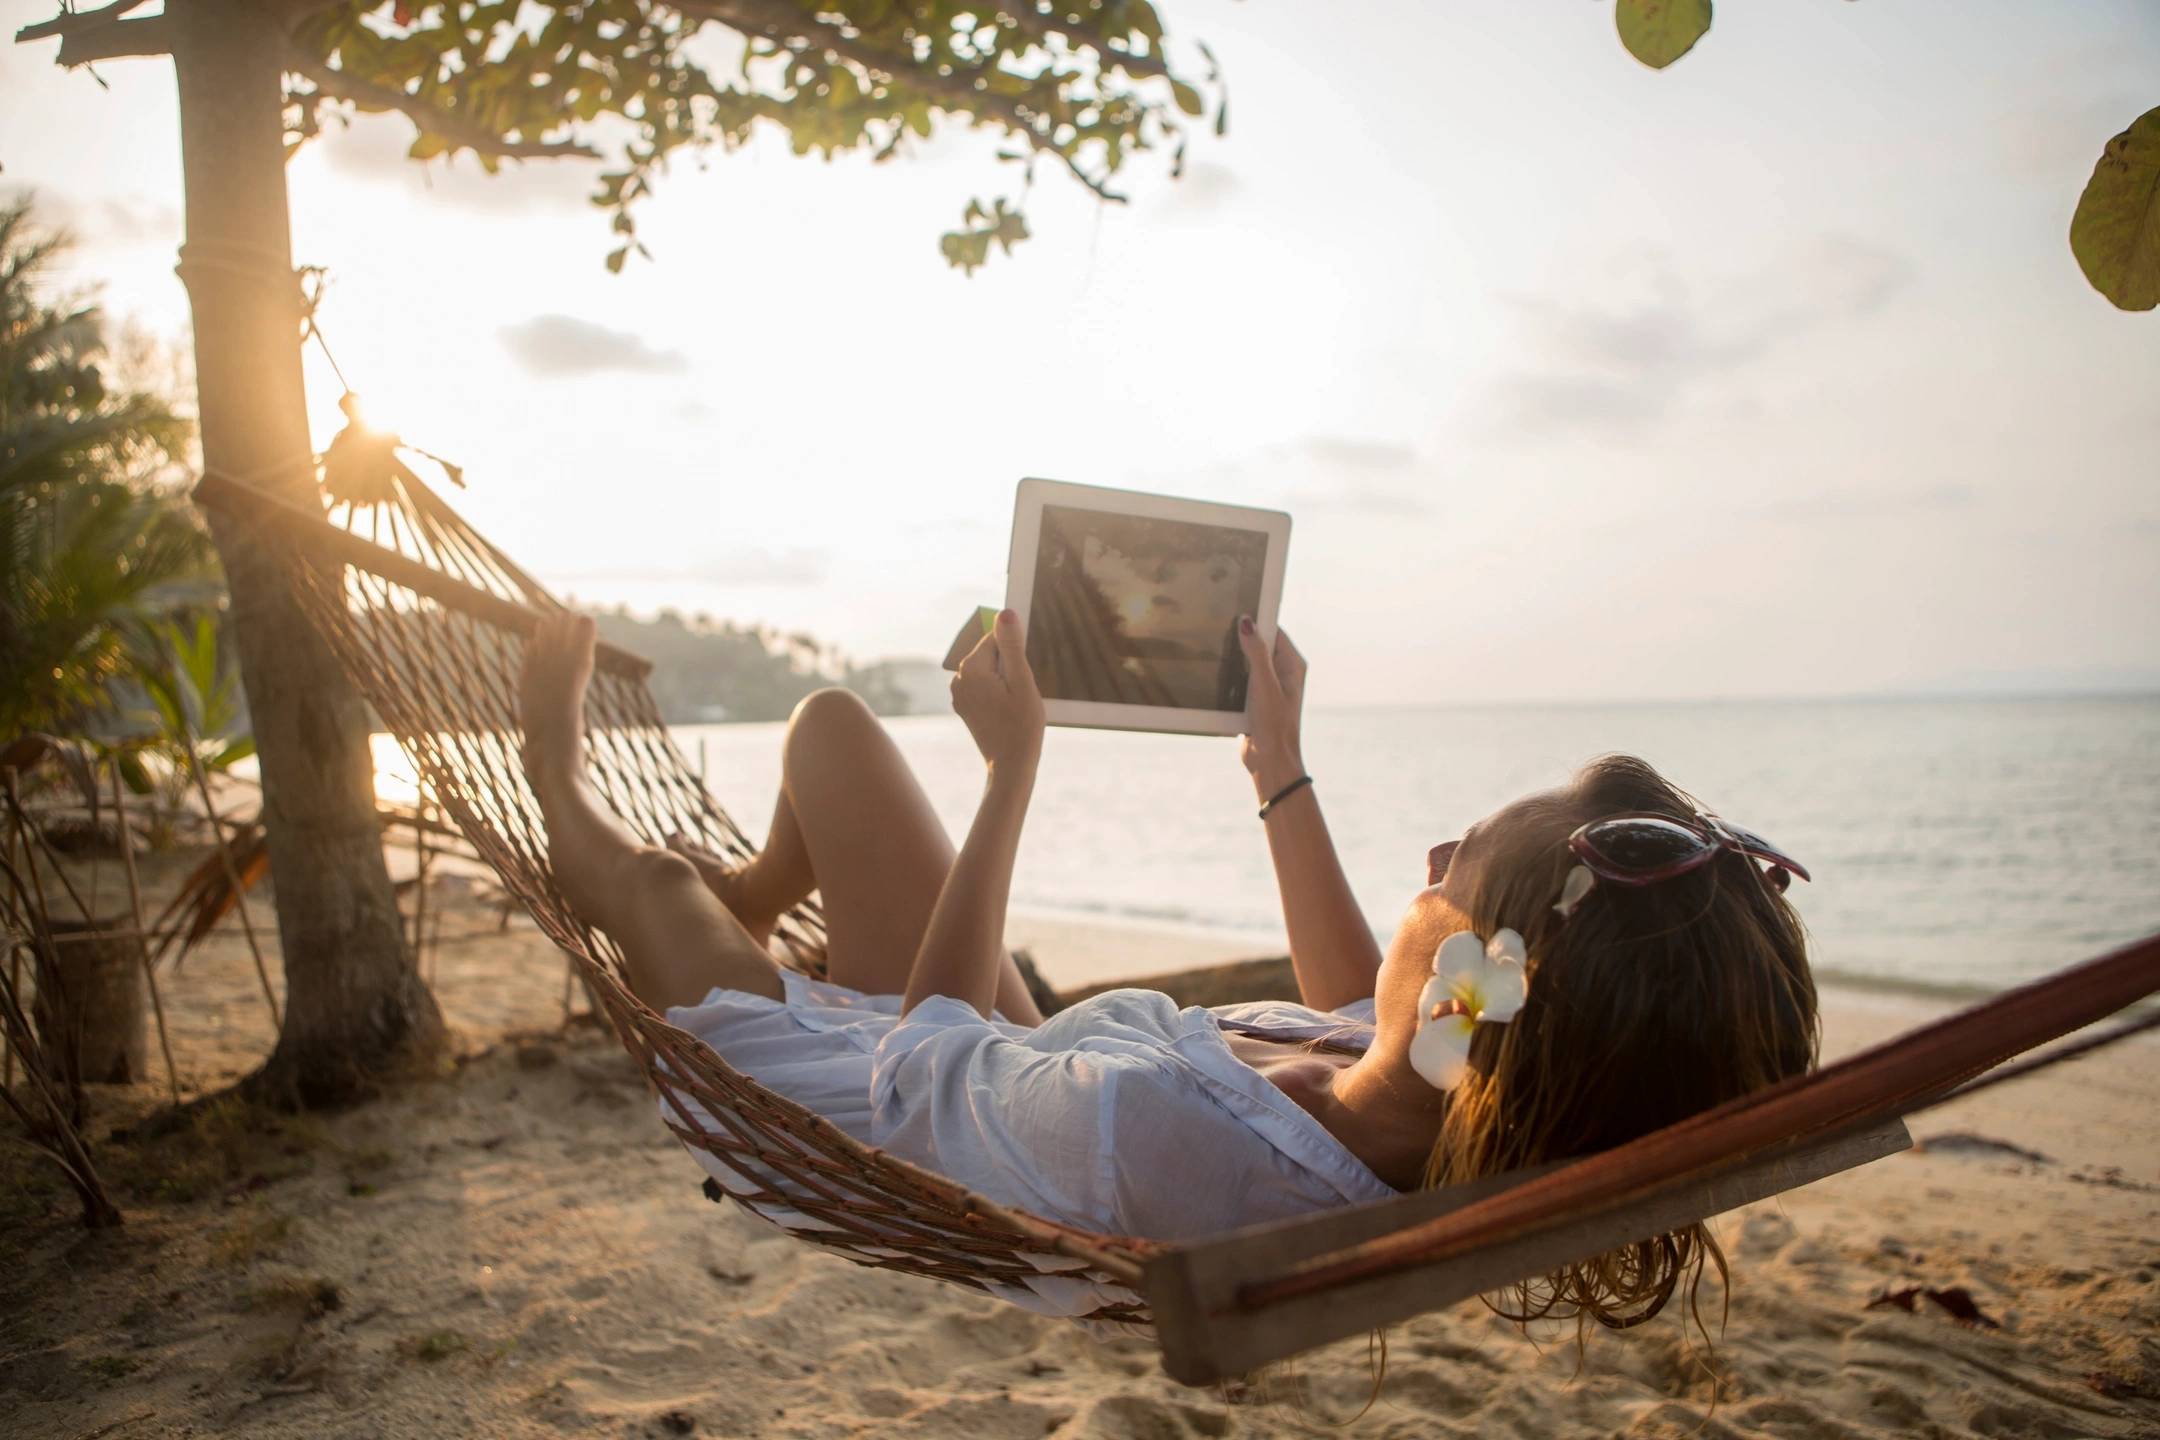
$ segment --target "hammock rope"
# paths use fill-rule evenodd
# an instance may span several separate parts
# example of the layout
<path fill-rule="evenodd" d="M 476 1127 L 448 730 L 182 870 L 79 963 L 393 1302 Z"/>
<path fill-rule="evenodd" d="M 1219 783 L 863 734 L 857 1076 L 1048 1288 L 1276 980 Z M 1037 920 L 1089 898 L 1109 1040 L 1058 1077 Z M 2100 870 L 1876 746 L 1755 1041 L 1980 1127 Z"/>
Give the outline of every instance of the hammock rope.
<path fill-rule="evenodd" d="M 526 634 L 558 602 L 424 486 L 395 478 L 393 499 L 384 505 L 332 504 L 322 518 L 231 482 L 207 478 L 197 494 L 259 523 L 272 516 L 286 523 L 277 552 L 294 596 L 460 830 L 576 968 L 596 1006 L 662 1095 L 672 1133 L 727 1168 L 729 1197 L 805 1240 L 839 1251 L 858 1263 L 908 1271 L 996 1293 L 1052 1272 L 1129 1292 L 1156 1244 L 1091 1234 L 1009 1210 L 950 1182 L 858 1143 L 822 1118 L 754 1084 L 696 1039 L 668 1024 L 629 992 L 619 949 L 575 914 L 551 879 L 543 818 L 521 766 L 517 690 Z M 602 645 L 587 703 L 589 777 L 626 824 L 651 844 L 678 832 L 735 861 L 747 860 L 754 846 L 705 790 L 671 739 L 646 686 L 647 661 Z M 784 916 L 775 933 L 794 966 L 814 976 L 823 973 L 824 926 L 814 903 Z M 1087 1319 L 1144 1320 L 1144 1304 L 1126 1299 L 1098 1306 Z"/>
<path fill-rule="evenodd" d="M 705 1187 L 803 1239 L 862 1263 L 1005 1295 L 1048 1273 L 1100 1287 L 1089 1320 L 1164 1324 L 1165 1365 L 1194 1384 L 1228 1373 L 1206 1354 L 1208 1325 L 1305 1302 L 1311 1323 L 1234 1352 L 1265 1360 L 1387 1320 L 1369 1293 L 1392 1276 L 1555 1232 L 1586 1215 L 1612 1214 L 1621 1228 L 1671 1214 L 1674 1190 L 1694 1183 L 1692 1220 L 1739 1202 L 1710 1182 L 1812 1144 L 1813 1178 L 1890 1152 L 1882 1122 L 1940 1101 L 1993 1065 L 2100 1020 L 2160 989 L 2160 936 L 2057 974 L 1825 1068 L 1594 1156 L 1566 1163 L 1463 1204 L 1431 1191 L 1371 1208 L 1405 1216 L 1391 1231 L 1345 1247 L 1340 1220 L 1324 1215 L 1271 1228 L 1268 1260 L 1209 1311 L 1186 1278 L 1209 1252 L 1250 1244 L 1256 1231 L 1188 1247 L 1084 1231 L 1011 1209 L 857 1141 L 815 1114 L 754 1084 L 699 1040 L 669 1025 L 629 991 L 619 949 L 579 918 L 553 882 L 542 815 L 521 767 L 517 691 L 526 636 L 559 603 L 402 466 L 377 494 L 306 508 L 213 473 L 198 484 L 197 500 L 246 522 L 284 567 L 293 594 L 460 830 L 575 967 L 600 1011 L 661 1096 L 671 1132 L 726 1171 Z M 587 699 L 588 775 L 627 825 L 652 845 L 678 832 L 738 862 L 755 851 L 677 750 L 646 686 L 647 661 L 603 643 Z M 775 933 L 788 961 L 809 975 L 823 974 L 823 925 L 814 902 L 784 916 Z M 2149 1018 L 2029 1061 L 2021 1074 L 2149 1026 Z M 1669 1219 L 1580 1253 L 1539 1253 L 1532 1263 L 1551 1269 L 1670 1226 Z M 1451 1300 L 1436 1298 L 1385 1312 L 1398 1317 Z M 1798 1181 L 1785 1178 L 1750 1193 L 1768 1194 Z"/>

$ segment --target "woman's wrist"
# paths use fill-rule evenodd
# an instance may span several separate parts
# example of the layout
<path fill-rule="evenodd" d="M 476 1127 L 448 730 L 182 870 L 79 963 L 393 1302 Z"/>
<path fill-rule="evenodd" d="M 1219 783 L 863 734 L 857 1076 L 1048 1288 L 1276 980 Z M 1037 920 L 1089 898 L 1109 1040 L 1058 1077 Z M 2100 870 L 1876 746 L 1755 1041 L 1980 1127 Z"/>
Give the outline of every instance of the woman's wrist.
<path fill-rule="evenodd" d="M 1031 794 L 1039 765 L 1039 751 L 1034 751 L 991 762 L 987 766 L 986 788 L 989 795 L 1024 802 Z"/>
<path fill-rule="evenodd" d="M 1301 756 L 1294 749 L 1277 756 L 1266 757 L 1251 770 L 1257 798 L 1264 803 L 1287 786 L 1295 782 L 1307 773 Z"/>

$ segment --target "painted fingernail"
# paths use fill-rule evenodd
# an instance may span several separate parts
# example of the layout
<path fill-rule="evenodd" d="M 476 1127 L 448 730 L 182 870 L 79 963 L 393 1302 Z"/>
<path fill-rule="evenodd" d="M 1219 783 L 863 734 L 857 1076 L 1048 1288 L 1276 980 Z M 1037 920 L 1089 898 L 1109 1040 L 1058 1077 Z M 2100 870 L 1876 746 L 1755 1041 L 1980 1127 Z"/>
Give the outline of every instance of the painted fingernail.
<path fill-rule="evenodd" d="M 1249 635 L 1254 632 L 1253 619 L 1249 616 L 1241 616 L 1239 620 L 1239 628 L 1241 633 Z"/>

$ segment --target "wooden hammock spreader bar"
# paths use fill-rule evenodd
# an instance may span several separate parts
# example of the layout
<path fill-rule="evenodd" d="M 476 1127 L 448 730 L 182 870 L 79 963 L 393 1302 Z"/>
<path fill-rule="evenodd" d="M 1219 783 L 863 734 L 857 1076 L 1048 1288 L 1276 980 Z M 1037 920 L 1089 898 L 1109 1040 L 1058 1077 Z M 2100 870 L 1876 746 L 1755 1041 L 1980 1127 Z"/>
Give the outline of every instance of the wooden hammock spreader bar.
<path fill-rule="evenodd" d="M 1469 1186 L 1287 1223 L 1178 1252 L 1147 1267 L 1147 1288 L 1171 1374 L 1192 1381 L 1245 1373 L 1255 1365 L 1579 1260 L 1903 1148 L 1898 1117 L 1945 1098 L 1957 1085 L 2008 1058 L 2094 1023 L 2160 990 L 2160 935 L 2022 986 L 1822 1069 L 1721 1106 L 1612 1150 L 1524 1179 L 1497 1177 L 1479 1194 Z"/>
<path fill-rule="evenodd" d="M 390 549 L 335 527 L 324 515 L 213 472 L 202 475 L 193 492 L 198 503 L 239 516 L 297 543 L 306 552 L 338 564 L 355 566 L 452 609 L 522 636 L 529 635 L 540 616 L 539 611 L 452 577 Z M 641 682 L 652 672 L 650 660 L 601 641 L 596 648 L 595 667 Z"/>
<path fill-rule="evenodd" d="M 1187 1385 L 1213 1384 L 1320 1345 L 1404 1321 L 1807 1184 L 1909 1148 L 1911 1139 L 1902 1122 L 1891 1120 L 1775 1150 L 1711 1176 L 1677 1180 L 1626 1202 L 1545 1215 L 1541 1226 L 1434 1265 L 1408 1265 L 1344 1283 L 1296 1300 L 1262 1305 L 1240 1303 L 1255 1277 L 1278 1275 L 1301 1256 L 1326 1256 L 1468 1210 L 1481 1202 L 1528 1188 L 1544 1177 L 1565 1178 L 1579 1165 L 1550 1165 L 1237 1232 L 1223 1239 L 1185 1246 L 1146 1264 L 1144 1279 L 1166 1372 Z"/>

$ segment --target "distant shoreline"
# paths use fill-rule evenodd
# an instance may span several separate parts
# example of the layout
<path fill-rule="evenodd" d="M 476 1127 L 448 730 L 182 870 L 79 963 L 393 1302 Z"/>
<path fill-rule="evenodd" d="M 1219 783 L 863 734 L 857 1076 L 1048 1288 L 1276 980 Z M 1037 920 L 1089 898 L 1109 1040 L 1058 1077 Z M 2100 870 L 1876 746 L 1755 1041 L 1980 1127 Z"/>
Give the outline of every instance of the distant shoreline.
<path fill-rule="evenodd" d="M 1886 691 L 1825 694 L 1715 695 L 1607 698 L 1526 697 L 1468 700 L 1400 701 L 1313 703 L 1308 714 L 1346 714 L 1434 711 L 1582 710 L 1811 705 L 2028 704 L 2075 702 L 2160 703 L 2160 681 L 2141 681 L 2125 687 Z M 669 727 L 777 725 L 785 722 L 771 718 L 667 719 Z M 884 715 L 889 721 L 952 717 L 944 706 L 913 708 Z M 877 666 L 896 665 L 898 661 L 878 661 Z"/>
<path fill-rule="evenodd" d="M 1123 982 L 1136 984 L 1217 967 L 1256 966 L 1285 957 L 1287 945 L 1280 935 L 1102 912 L 1016 904 L 1007 930 L 1010 944 L 1033 951 L 1051 985 L 1065 993 L 1092 991 Z M 1813 975 L 1821 991 L 1842 993 L 1857 1001 L 1904 1000 L 1942 1008 L 1962 1007 L 2012 988 L 1861 973 L 1815 965 Z M 2135 1011 L 2160 1005 L 2160 1000 L 2133 1007 Z"/>

